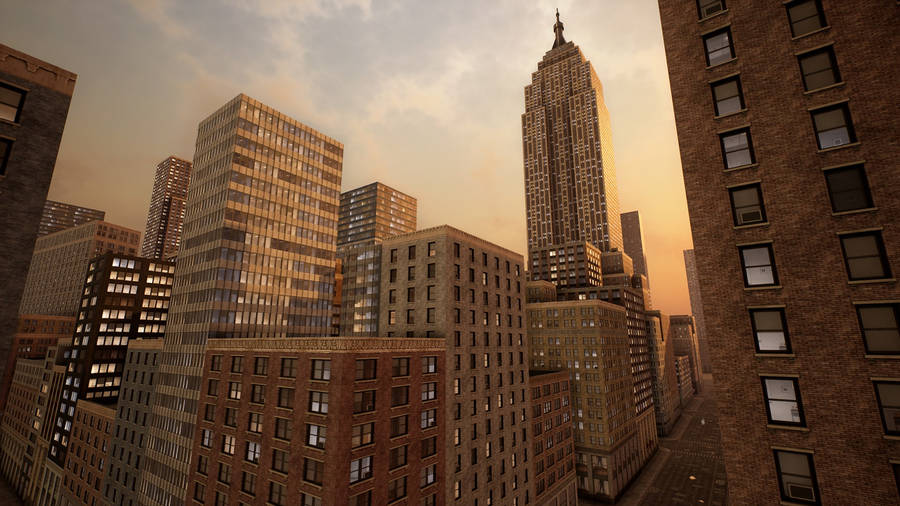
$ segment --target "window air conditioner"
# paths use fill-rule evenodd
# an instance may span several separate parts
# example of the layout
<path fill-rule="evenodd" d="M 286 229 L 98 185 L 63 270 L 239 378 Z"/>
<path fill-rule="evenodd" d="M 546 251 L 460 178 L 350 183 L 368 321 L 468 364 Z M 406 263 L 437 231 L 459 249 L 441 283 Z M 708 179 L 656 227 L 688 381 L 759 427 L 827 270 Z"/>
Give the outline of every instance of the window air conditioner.
<path fill-rule="evenodd" d="M 810 486 L 792 483 L 788 483 L 787 486 L 787 494 L 790 498 L 808 501 L 815 501 L 815 496 L 813 488 Z"/>
<path fill-rule="evenodd" d="M 715 3 L 704 7 L 704 12 L 703 14 L 705 18 L 723 9 L 720 1 Z"/>
<path fill-rule="evenodd" d="M 747 211 L 740 213 L 740 221 L 743 225 L 743 223 L 748 223 L 752 222 L 761 221 L 762 219 L 761 210 L 753 210 L 751 211 Z"/>

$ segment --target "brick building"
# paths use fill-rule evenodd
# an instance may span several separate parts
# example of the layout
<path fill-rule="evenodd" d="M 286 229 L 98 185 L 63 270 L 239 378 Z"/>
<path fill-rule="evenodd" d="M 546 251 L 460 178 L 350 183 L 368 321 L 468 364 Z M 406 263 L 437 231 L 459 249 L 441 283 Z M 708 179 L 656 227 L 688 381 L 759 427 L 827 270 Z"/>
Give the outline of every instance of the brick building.
<path fill-rule="evenodd" d="M 680 403 L 683 407 L 687 405 L 694 396 L 696 392 L 692 377 L 692 368 L 689 357 L 685 355 L 677 355 L 675 358 L 675 365 Z"/>
<path fill-rule="evenodd" d="M 712 369 L 711 360 L 709 354 L 709 349 L 706 334 L 705 318 L 703 312 L 702 296 L 700 290 L 696 261 L 693 249 L 683 251 L 690 302 L 692 316 L 694 317 L 697 340 L 699 344 L 700 358 L 703 373 L 711 373 Z"/>
<path fill-rule="evenodd" d="M 101 487 L 109 460 L 109 442 L 112 431 L 115 414 L 115 405 L 107 402 L 101 403 L 83 400 L 78 402 L 74 413 L 69 452 L 65 461 L 60 499 L 60 506 L 96 506 L 108 504 L 105 499 Z"/>
<path fill-rule="evenodd" d="M 675 347 L 672 341 L 670 320 L 669 316 L 658 311 L 647 311 L 648 339 L 651 349 L 651 360 L 653 375 L 653 399 L 659 437 L 668 435 L 680 417 L 682 412 L 675 358 Z"/>
<path fill-rule="evenodd" d="M 444 405 L 447 398 L 443 339 L 336 338 L 224 339 L 209 342 L 203 369 L 203 388 L 187 494 L 187 504 L 329 505 L 343 504 L 379 506 L 405 499 L 404 504 L 443 505 L 447 427 Z"/>
<path fill-rule="evenodd" d="M 13 343 L 6 367 L 7 374 L 3 379 L 2 390 L 0 394 L 0 413 L 4 409 L 9 388 L 17 359 L 43 359 L 46 355 L 48 348 L 55 345 L 59 339 L 70 338 L 74 330 L 75 317 L 62 316 L 32 315 L 19 316 L 19 323 L 13 338 Z"/>
<path fill-rule="evenodd" d="M 537 506 L 578 506 L 577 493 L 570 384 L 570 373 L 565 371 L 529 370 L 529 380 L 531 409 L 532 443 L 533 449 L 532 464 L 535 492 L 534 501 Z"/>
<path fill-rule="evenodd" d="M 670 340 L 674 348 L 674 352 L 676 356 L 683 355 L 689 357 L 691 379 L 695 389 L 699 393 L 702 389 L 702 366 L 700 358 L 700 349 L 696 331 L 694 319 L 691 315 L 670 315 Z"/>
<path fill-rule="evenodd" d="M 43 209 L 38 231 L 38 237 L 70 228 L 92 221 L 103 221 L 105 218 L 105 211 L 98 210 L 66 203 L 46 199 Z"/>
<path fill-rule="evenodd" d="M 144 236 L 140 255 L 145 258 L 170 260 L 177 255 L 182 237 L 185 213 L 185 205 L 188 189 L 191 180 L 192 162 L 173 156 L 169 156 L 157 165 Z"/>
<path fill-rule="evenodd" d="M 791 0 L 786 2 L 701 0 L 690 6 L 685 1 L 659 0 L 659 4 L 707 335 L 713 367 L 730 501 L 736 504 L 897 504 L 900 442 L 894 414 L 900 403 L 900 335 L 898 331 L 900 288 L 897 284 L 900 211 L 897 166 L 900 148 L 897 142 L 900 69 L 884 49 L 900 46 L 900 6 L 894 1 Z"/>

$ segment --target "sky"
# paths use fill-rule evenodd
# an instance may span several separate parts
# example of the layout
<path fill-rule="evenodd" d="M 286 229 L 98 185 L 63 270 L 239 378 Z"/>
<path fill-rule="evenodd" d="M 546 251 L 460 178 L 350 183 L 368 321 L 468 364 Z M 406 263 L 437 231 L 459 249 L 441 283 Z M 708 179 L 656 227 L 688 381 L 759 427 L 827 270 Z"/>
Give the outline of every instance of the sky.
<path fill-rule="evenodd" d="M 79 74 L 48 198 L 105 210 L 108 221 L 144 231 L 156 164 L 170 155 L 192 159 L 198 122 L 241 91 L 344 143 L 343 191 L 377 180 L 418 198 L 420 229 L 446 223 L 523 254 L 526 250 L 521 115 L 524 110 L 524 89 L 542 56 L 552 47 L 555 8 L 559 8 L 567 40 L 574 41 L 592 63 L 602 83 L 611 118 L 621 211 L 639 210 L 644 231 L 654 307 L 670 314 L 690 313 L 682 250 L 692 247 L 665 57 L 656 0 L 497 0 L 491 1 L 335 0 L 11 0 L 0 17 L 0 42 Z"/>

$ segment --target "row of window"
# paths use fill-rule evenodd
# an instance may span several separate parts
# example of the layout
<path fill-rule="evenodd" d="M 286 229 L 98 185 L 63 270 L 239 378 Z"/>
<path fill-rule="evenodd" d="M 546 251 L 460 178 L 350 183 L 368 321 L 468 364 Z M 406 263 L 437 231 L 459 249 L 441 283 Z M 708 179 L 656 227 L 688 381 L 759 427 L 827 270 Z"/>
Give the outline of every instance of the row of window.
<path fill-rule="evenodd" d="M 792 37 L 796 38 L 827 27 L 826 21 L 820 0 L 792 0 L 784 2 Z M 697 0 L 698 16 L 700 20 L 716 15 L 727 10 L 726 0 Z"/>
<path fill-rule="evenodd" d="M 356 359 L 355 364 L 355 380 L 376 380 L 378 359 Z M 331 379 L 331 360 L 325 359 L 311 359 L 310 379 L 320 381 L 327 381 Z M 410 376 L 410 357 L 396 357 L 391 359 L 391 371 L 392 377 Z M 282 358 L 280 376 L 284 378 L 295 378 L 297 370 L 297 359 L 289 358 Z M 437 372 L 438 356 L 427 356 L 421 358 L 422 374 L 432 374 Z M 268 375 L 268 357 L 254 357 L 253 368 L 253 375 L 264 376 Z M 230 373 L 244 373 L 244 356 L 231 356 Z M 210 371 L 222 371 L 222 355 L 212 355 L 210 361 Z"/>

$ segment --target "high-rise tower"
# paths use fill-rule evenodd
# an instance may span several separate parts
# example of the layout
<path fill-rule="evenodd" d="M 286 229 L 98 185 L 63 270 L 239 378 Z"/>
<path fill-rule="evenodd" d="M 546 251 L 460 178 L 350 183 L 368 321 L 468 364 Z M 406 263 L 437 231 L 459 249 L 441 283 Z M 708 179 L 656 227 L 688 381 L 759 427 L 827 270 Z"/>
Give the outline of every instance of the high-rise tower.
<path fill-rule="evenodd" d="M 153 189 L 142 248 L 142 257 L 157 259 L 170 259 L 176 255 L 180 244 L 183 230 L 186 197 L 191 178 L 192 163 L 174 156 L 170 156 L 157 165 Z"/>

